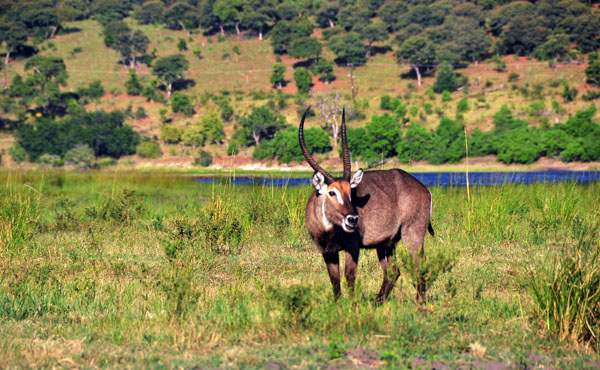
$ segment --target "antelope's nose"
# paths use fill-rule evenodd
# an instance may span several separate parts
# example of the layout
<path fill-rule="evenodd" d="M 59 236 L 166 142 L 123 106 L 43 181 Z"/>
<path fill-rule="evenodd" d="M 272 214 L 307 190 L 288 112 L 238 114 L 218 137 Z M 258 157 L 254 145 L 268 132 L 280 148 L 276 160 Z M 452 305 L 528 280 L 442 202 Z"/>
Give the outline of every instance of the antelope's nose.
<path fill-rule="evenodd" d="M 359 217 L 358 215 L 354 216 L 355 215 L 347 215 L 345 219 L 346 219 L 346 222 L 349 226 L 356 227 L 358 223 Z"/>

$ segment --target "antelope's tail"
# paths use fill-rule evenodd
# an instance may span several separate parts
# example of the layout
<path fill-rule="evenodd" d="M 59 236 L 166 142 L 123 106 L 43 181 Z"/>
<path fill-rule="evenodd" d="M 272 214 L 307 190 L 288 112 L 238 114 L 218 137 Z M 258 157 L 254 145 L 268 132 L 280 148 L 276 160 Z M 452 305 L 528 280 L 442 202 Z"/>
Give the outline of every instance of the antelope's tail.
<path fill-rule="evenodd" d="M 435 233 L 431 223 L 431 221 L 428 225 L 428 232 L 432 235 L 430 236 L 435 236 Z"/>

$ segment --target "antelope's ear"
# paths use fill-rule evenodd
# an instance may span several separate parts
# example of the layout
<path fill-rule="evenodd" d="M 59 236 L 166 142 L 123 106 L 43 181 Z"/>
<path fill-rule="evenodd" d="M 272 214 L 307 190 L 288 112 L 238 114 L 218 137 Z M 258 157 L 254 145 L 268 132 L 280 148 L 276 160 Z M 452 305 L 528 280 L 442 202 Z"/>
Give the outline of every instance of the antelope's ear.
<path fill-rule="evenodd" d="M 362 179 L 363 174 L 363 170 L 361 169 L 359 169 L 353 174 L 351 178 L 350 183 L 351 188 L 355 188 L 358 186 Z"/>
<path fill-rule="evenodd" d="M 319 194 L 323 194 L 325 193 L 327 189 L 327 185 L 325 184 L 325 180 L 324 176 L 320 172 L 316 172 L 313 176 L 312 179 L 312 183 L 314 187 Z"/>

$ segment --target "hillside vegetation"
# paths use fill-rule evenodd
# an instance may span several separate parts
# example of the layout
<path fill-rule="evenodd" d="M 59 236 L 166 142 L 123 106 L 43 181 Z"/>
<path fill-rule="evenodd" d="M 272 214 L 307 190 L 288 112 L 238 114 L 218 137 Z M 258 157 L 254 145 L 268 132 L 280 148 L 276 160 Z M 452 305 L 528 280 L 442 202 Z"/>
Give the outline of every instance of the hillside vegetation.
<path fill-rule="evenodd" d="M 6 89 L 0 100 L 2 124 L 0 143 L 3 163 L 31 161 L 56 166 L 68 163 L 83 167 L 112 165 L 121 157 L 128 163 L 138 160 L 207 165 L 218 159 L 220 163 L 240 163 L 241 158 L 285 162 L 302 160 L 294 128 L 309 104 L 314 107 L 308 121 L 307 144 L 322 159 L 336 158 L 341 108 L 346 108 L 352 157 L 373 165 L 389 159 L 406 163 L 425 161 L 436 164 L 460 162 L 466 155 L 465 132 L 470 156 L 495 156 L 502 163 L 532 163 L 544 156 L 567 161 L 600 161 L 600 129 L 595 120 L 596 83 L 600 80 L 600 63 L 595 52 L 600 44 L 600 17 L 594 4 L 575 1 L 509 2 L 487 1 L 461 3 L 457 1 L 239 2 L 233 0 L 164 2 L 95 0 L 90 7 L 76 0 L 59 1 L 57 6 L 44 2 L 3 2 L 0 20 L 0 41 L 4 49 L 3 78 Z"/>

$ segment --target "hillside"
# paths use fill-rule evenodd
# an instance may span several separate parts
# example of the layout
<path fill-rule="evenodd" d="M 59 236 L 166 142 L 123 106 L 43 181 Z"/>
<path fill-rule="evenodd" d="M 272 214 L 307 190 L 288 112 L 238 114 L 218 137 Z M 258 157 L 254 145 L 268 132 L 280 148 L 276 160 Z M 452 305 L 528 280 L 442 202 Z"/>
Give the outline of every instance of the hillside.
<path fill-rule="evenodd" d="M 190 165 L 200 148 L 164 141 L 161 134 L 165 125 L 185 130 L 199 123 L 210 112 L 222 112 L 219 100 L 224 96 L 233 112 L 223 123 L 224 138 L 217 143 L 206 142 L 202 149 L 213 155 L 215 166 L 250 166 L 254 146 L 238 145 L 239 155 L 227 156 L 227 145 L 235 141 L 234 132 L 255 107 L 269 105 L 284 117 L 287 125 L 296 126 L 305 107 L 325 97 L 338 95 L 340 105 L 346 105 L 351 113 L 348 124 L 351 129 L 365 127 L 372 118 L 386 113 L 381 107 L 382 96 L 398 98 L 405 108 L 401 120 L 395 111 L 402 133 L 413 122 L 433 132 L 438 126 L 442 117 L 454 118 L 470 135 L 474 130 L 491 131 L 494 127 L 494 116 L 504 106 L 509 108 L 514 118 L 538 127 L 564 123 L 577 112 L 588 108 L 591 103 L 580 98 L 595 87 L 586 80 L 587 59 L 581 55 L 558 62 L 542 61 L 531 56 L 505 55 L 500 58 L 506 67 L 499 71 L 498 60 L 489 59 L 456 65 L 457 77 L 464 76 L 468 82 L 449 95 L 432 92 L 437 71 L 424 75 L 422 87 L 413 76 L 410 65 L 397 59 L 394 43 L 389 41 L 375 41 L 375 53 L 364 64 L 351 69 L 343 63 L 333 65 L 334 80 L 326 84 L 313 74 L 309 94 L 299 94 L 294 78 L 294 70 L 307 65 L 306 59 L 296 59 L 286 54 L 274 54 L 271 39 L 260 40 L 248 31 L 224 36 L 193 30 L 172 30 L 159 23 L 144 25 L 132 18 L 124 18 L 131 30 L 139 30 L 148 37 L 147 54 L 153 54 L 153 61 L 175 54 L 183 55 L 190 64 L 183 77 L 191 82 L 181 92 L 190 97 L 193 105 L 193 114 L 174 113 L 167 102 L 153 102 L 144 97 L 127 94 L 125 84 L 131 70 L 115 50 L 106 46 L 101 23 L 92 19 L 62 23 L 63 32 L 36 44 L 38 55 L 62 58 L 68 75 L 67 83 L 59 88 L 64 93 L 75 92 L 99 80 L 105 92 L 102 97 L 85 100 L 85 109 L 89 111 L 144 110 L 147 116 L 143 118 L 126 117 L 125 123 L 144 136 L 160 144 L 162 155 L 156 159 L 142 159 L 135 155 L 121 157 L 120 164 L 135 162 L 139 165 Z M 4 117 L 10 122 L 0 134 L 0 151 L 4 152 L 2 164 L 14 165 L 8 149 L 15 143 L 14 125 L 19 123 L 32 124 L 38 113 L 31 104 L 27 112 L 4 109 Z M 27 58 L 17 56 L 7 67 L 7 81 L 13 81 L 16 75 L 27 76 L 31 71 L 26 69 Z M 152 85 L 156 79 L 151 64 L 140 63 L 134 68 L 142 85 Z M 286 83 L 280 91 L 269 81 L 276 63 L 284 63 Z M 316 115 L 307 121 L 307 128 L 327 126 L 315 107 Z M 563 97 L 565 84 L 578 91 L 574 100 L 567 103 Z M 333 61 L 337 56 L 328 48 L 323 48 L 319 58 Z M 312 30 L 312 36 L 325 43 L 322 28 Z M 334 163 L 337 154 L 326 150 L 321 157 Z M 501 165 L 493 160 L 488 160 L 490 166 Z M 467 106 L 457 113 L 459 103 Z M 186 50 L 177 47 L 184 40 Z M 277 161 L 262 160 L 268 166 Z M 352 102 L 352 85 L 356 96 Z M 389 157 L 390 164 L 397 158 Z M 159 94 L 166 96 L 164 88 Z"/>

